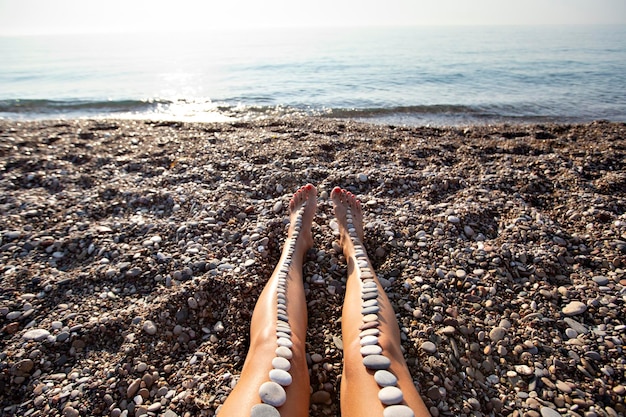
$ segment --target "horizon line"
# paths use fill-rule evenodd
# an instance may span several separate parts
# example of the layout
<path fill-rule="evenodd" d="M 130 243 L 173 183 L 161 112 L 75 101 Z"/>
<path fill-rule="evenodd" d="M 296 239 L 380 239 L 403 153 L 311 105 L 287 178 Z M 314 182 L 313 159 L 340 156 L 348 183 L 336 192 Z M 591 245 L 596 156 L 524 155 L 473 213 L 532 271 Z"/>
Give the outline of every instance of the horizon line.
<path fill-rule="evenodd" d="M 113 35 L 132 34 L 195 34 L 225 31 L 247 32 L 258 31 L 287 30 L 336 29 L 376 29 L 446 27 L 580 27 L 603 26 L 626 26 L 626 23 L 588 23 L 575 22 L 571 23 L 430 23 L 408 24 L 374 24 L 370 23 L 345 25 L 331 24 L 300 25 L 254 26 L 250 27 L 234 26 L 224 26 L 205 28 L 145 28 L 141 29 L 125 28 L 121 29 L 69 30 L 16 31 L 0 32 L 0 37 L 54 36 L 59 35 L 104 35 L 109 34 Z"/>

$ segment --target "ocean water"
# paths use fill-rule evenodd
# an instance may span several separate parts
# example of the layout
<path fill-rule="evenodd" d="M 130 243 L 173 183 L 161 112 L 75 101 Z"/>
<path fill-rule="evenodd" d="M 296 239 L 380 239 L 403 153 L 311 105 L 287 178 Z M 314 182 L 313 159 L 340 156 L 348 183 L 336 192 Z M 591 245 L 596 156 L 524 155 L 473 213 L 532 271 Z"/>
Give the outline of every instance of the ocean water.
<path fill-rule="evenodd" d="M 207 121 L 237 120 L 288 114 L 303 114 L 355 118 L 378 123 L 421 125 L 460 125 L 478 123 L 584 122 L 600 119 L 626 122 L 626 26 L 527 26 L 519 27 L 450 27 L 311 29 L 228 31 L 179 34 L 131 34 L 0 37 L 0 119 L 43 119 L 89 117 L 112 117 Z"/>

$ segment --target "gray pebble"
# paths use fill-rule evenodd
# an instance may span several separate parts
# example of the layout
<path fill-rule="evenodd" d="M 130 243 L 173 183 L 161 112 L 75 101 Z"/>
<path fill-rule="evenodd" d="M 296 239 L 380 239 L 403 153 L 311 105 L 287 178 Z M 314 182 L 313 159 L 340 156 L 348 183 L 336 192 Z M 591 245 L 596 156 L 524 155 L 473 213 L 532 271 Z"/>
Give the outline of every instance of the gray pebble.
<path fill-rule="evenodd" d="M 368 355 L 363 358 L 363 363 L 366 368 L 374 370 L 388 369 L 391 363 L 389 359 L 382 355 Z"/>
<path fill-rule="evenodd" d="M 280 369 L 272 369 L 269 373 L 270 380 L 282 386 L 289 386 L 292 382 L 292 377 L 287 371 Z"/>
<path fill-rule="evenodd" d="M 585 334 L 589 331 L 587 327 L 579 322 L 569 317 L 564 318 L 564 320 L 567 324 L 567 325 L 573 329 L 579 334 Z"/>
<path fill-rule="evenodd" d="M 56 341 L 59 342 L 63 342 L 68 339 L 70 335 L 69 332 L 65 331 L 61 332 L 56 336 Z"/>
<path fill-rule="evenodd" d="M 34 329 L 26 332 L 22 337 L 23 339 L 28 340 L 41 341 L 47 338 L 50 334 L 47 330 L 43 329 Z"/>
<path fill-rule="evenodd" d="M 561 417 L 561 414 L 555 410 L 548 407 L 543 407 L 540 409 L 541 415 L 543 417 Z"/>
<path fill-rule="evenodd" d="M 252 407 L 250 417 L 280 417 L 279 411 L 274 407 L 268 404 L 258 404 Z"/>
<path fill-rule="evenodd" d="M 282 338 L 278 338 L 277 342 L 278 346 L 283 346 L 289 348 L 291 348 L 293 345 L 292 341 L 290 339 L 284 338 L 280 337 Z"/>
<path fill-rule="evenodd" d="M 497 342 L 501 340 L 505 337 L 506 333 L 506 329 L 503 327 L 497 326 L 490 331 L 489 335 L 490 339 L 494 342 Z"/>
<path fill-rule="evenodd" d="M 157 329 L 155 325 L 152 321 L 148 320 L 147 319 L 144 323 L 143 328 L 144 332 L 145 332 L 150 335 L 152 335 L 156 334 L 157 330 Z"/>
<path fill-rule="evenodd" d="M 382 348 L 381 346 L 376 344 L 377 345 L 371 345 L 361 346 L 360 351 L 361 355 L 365 356 L 374 355 L 380 355 L 382 352 Z"/>
<path fill-rule="evenodd" d="M 389 386 L 396 386 L 398 381 L 394 374 L 386 370 L 379 370 L 374 373 L 374 378 L 378 385 L 382 387 Z"/>
<path fill-rule="evenodd" d="M 436 346 L 433 342 L 427 341 L 423 343 L 422 342 L 421 349 L 428 353 L 434 353 L 437 351 L 437 347 Z"/>
<path fill-rule="evenodd" d="M 277 383 L 272 381 L 269 381 L 262 384 L 259 389 L 259 395 L 263 403 L 271 405 L 275 407 L 280 407 L 285 403 L 286 399 L 286 393 L 283 387 Z"/>
<path fill-rule="evenodd" d="M 415 415 L 412 409 L 405 405 L 390 405 L 384 409 L 383 414 L 384 417 L 414 417 Z"/>
<path fill-rule="evenodd" d="M 378 306 L 373 306 L 369 307 L 366 307 L 361 310 L 361 314 L 365 315 L 378 313 L 380 309 Z"/>
<path fill-rule="evenodd" d="M 361 338 L 360 343 L 361 346 L 372 345 L 378 344 L 378 337 L 373 335 L 368 335 Z"/>
<path fill-rule="evenodd" d="M 376 299 L 369 299 L 371 300 L 367 300 L 362 303 L 362 307 L 365 308 L 373 306 L 378 306 L 378 300 Z"/>
<path fill-rule="evenodd" d="M 363 337 L 371 335 L 373 336 L 377 336 L 380 334 L 380 330 L 376 328 L 371 328 L 373 329 L 367 329 L 360 332 L 359 337 Z"/>
<path fill-rule="evenodd" d="M 606 285 L 609 283 L 609 279 L 605 276 L 595 276 L 591 279 L 599 285 L 602 286 Z"/>
<path fill-rule="evenodd" d="M 360 297 L 364 300 L 376 299 L 378 297 L 378 293 L 377 291 L 375 292 L 363 293 Z"/>
<path fill-rule="evenodd" d="M 378 397 L 381 402 L 386 405 L 390 405 L 397 404 L 401 403 L 403 399 L 403 395 L 402 391 L 398 388 L 394 386 L 386 386 L 381 389 L 378 394 Z"/>
<path fill-rule="evenodd" d="M 279 357 L 276 357 L 272 360 L 272 364 L 273 368 L 278 369 L 285 371 L 289 371 L 291 367 L 291 364 L 289 360 L 283 357 L 277 356 Z"/>

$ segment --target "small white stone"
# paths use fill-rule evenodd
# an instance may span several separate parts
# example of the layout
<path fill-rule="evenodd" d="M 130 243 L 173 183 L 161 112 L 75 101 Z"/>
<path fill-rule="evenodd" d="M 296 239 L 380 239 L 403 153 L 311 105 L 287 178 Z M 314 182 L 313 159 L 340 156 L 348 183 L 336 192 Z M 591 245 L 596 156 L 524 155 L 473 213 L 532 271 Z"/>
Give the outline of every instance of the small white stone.
<path fill-rule="evenodd" d="M 489 334 L 490 339 L 494 342 L 497 342 L 501 340 L 505 337 L 506 333 L 506 329 L 503 327 L 497 326 L 492 329 Z"/>
<path fill-rule="evenodd" d="M 378 337 L 373 335 L 367 335 L 369 336 L 365 336 L 360 339 L 360 344 L 361 346 L 372 345 L 378 344 Z"/>
<path fill-rule="evenodd" d="M 291 367 L 291 364 L 289 360 L 283 357 L 277 356 L 279 357 L 275 357 L 272 361 L 272 365 L 274 369 L 279 369 L 285 371 L 289 371 Z"/>
<path fill-rule="evenodd" d="M 293 354 L 290 348 L 283 346 L 279 346 L 275 351 L 276 355 L 282 358 L 289 359 L 293 358 Z"/>
<path fill-rule="evenodd" d="M 152 335 L 156 334 L 157 330 L 157 329 L 155 325 L 152 321 L 148 320 L 146 320 L 143 325 L 143 329 L 147 334 Z"/>
<path fill-rule="evenodd" d="M 363 346 L 360 348 L 360 352 L 362 356 L 376 355 L 380 355 L 382 352 L 382 348 L 380 345 L 376 344 L 374 345 L 369 345 Z"/>
<path fill-rule="evenodd" d="M 379 399 L 383 404 L 388 405 L 398 404 L 402 402 L 403 398 L 403 394 L 401 390 L 394 386 L 386 386 L 381 389 L 378 394 Z"/>
<path fill-rule="evenodd" d="M 412 409 L 405 405 L 391 405 L 384 408 L 383 417 L 416 417 Z M 436 411 L 438 409 L 435 407 Z M 431 413 L 432 415 L 432 410 Z"/>
<path fill-rule="evenodd" d="M 292 382 L 292 377 L 287 371 L 280 369 L 272 369 L 269 373 L 270 380 L 282 386 L 289 386 Z"/>
<path fill-rule="evenodd" d="M 279 411 L 274 407 L 268 404 L 257 404 L 252 407 L 250 417 L 280 417 Z"/>
<path fill-rule="evenodd" d="M 386 370 L 379 370 L 374 374 L 374 378 L 378 385 L 382 387 L 389 386 L 396 386 L 398 381 L 394 374 Z"/>
<path fill-rule="evenodd" d="M 43 329 L 34 329 L 26 332 L 22 337 L 23 339 L 28 340 L 41 341 L 47 338 L 50 334 L 47 330 Z"/>
<path fill-rule="evenodd" d="M 282 346 L 286 347 L 291 348 L 293 345 L 292 341 L 286 338 L 278 338 L 277 342 L 278 346 Z"/>
<path fill-rule="evenodd" d="M 542 407 L 540 410 L 541 416 L 544 417 L 561 417 L 561 414 L 557 411 L 548 407 Z"/>
<path fill-rule="evenodd" d="M 587 306 L 583 303 L 579 301 L 572 301 L 566 306 L 562 309 L 562 312 L 566 315 L 570 316 L 577 315 L 584 313 L 587 309 Z"/>
<path fill-rule="evenodd" d="M 259 389 L 259 395 L 263 403 L 271 405 L 275 407 L 280 407 L 285 403 L 286 399 L 286 393 L 283 387 L 277 383 L 272 381 L 269 381 L 262 384 Z"/>
<path fill-rule="evenodd" d="M 421 345 L 421 349 L 428 353 L 434 353 L 437 351 L 437 347 L 436 346 L 433 342 L 427 341 Z"/>

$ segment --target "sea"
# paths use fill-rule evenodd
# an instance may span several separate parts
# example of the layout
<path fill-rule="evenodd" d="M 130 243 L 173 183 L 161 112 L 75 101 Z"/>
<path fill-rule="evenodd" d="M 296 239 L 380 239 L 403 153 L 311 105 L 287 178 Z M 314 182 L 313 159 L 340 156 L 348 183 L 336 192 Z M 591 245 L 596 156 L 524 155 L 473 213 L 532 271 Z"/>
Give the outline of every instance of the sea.
<path fill-rule="evenodd" d="M 153 33 L 63 35 L 0 37 L 0 119 L 18 120 L 89 118 L 120 118 L 210 122 L 247 120 L 287 115 L 311 115 L 323 117 L 348 118 L 383 124 L 449 126 L 502 123 L 575 123 L 602 120 L 626 122 L 626 25 L 576 26 L 452 26 L 270 29 L 208 31 L 195 33 L 168 33 L 167 28 Z"/>

